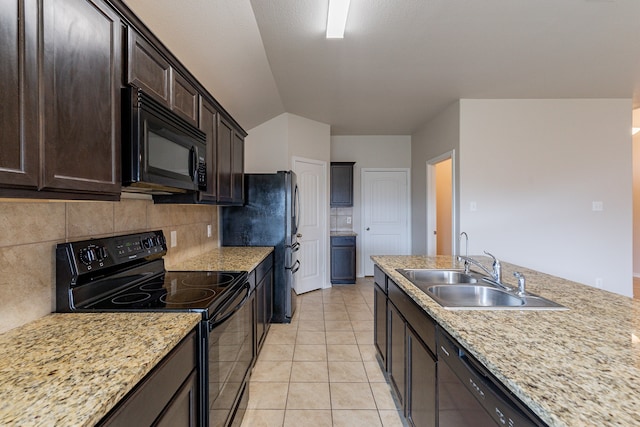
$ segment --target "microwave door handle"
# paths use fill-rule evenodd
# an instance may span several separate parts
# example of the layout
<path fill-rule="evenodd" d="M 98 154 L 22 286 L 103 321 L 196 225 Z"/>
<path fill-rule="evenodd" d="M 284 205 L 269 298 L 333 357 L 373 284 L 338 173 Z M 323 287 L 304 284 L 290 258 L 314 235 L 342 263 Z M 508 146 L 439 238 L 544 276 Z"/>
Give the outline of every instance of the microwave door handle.
<path fill-rule="evenodd" d="M 197 150 L 195 146 L 192 146 L 190 150 L 190 163 L 189 167 L 190 171 L 190 178 L 195 181 L 195 177 L 197 172 L 198 159 L 198 155 Z"/>

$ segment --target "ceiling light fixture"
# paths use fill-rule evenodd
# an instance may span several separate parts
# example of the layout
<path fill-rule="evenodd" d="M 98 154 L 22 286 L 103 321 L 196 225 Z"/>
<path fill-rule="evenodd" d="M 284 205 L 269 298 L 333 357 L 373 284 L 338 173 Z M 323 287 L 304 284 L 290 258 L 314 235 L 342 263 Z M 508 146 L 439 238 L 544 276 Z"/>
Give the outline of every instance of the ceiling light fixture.
<path fill-rule="evenodd" d="M 344 33 L 350 4 L 350 0 L 329 0 L 328 16 L 327 23 L 326 38 L 344 38 Z"/>

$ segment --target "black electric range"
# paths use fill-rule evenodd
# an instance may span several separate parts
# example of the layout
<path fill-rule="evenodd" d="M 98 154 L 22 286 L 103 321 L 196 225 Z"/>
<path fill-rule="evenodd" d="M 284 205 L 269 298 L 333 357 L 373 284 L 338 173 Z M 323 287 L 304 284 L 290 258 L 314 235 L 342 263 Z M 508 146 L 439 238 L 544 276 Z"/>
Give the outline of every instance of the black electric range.
<path fill-rule="evenodd" d="M 57 311 L 67 312 L 72 311 L 192 311 L 202 312 L 203 319 L 211 319 L 220 305 L 240 286 L 246 281 L 247 273 L 232 271 L 165 271 L 163 257 L 167 251 L 166 242 L 162 231 L 149 232 L 60 244 L 57 247 L 56 277 Z"/>
<path fill-rule="evenodd" d="M 198 426 L 224 427 L 240 423 L 247 406 L 250 371 L 255 358 L 255 347 L 253 301 L 255 297 L 247 272 L 233 271 L 166 271 L 162 257 L 168 252 L 162 230 L 59 244 L 56 249 L 56 300 L 58 312 L 107 312 L 162 311 L 199 312 L 203 317 L 197 330 L 200 346 L 198 359 L 200 408 Z"/>

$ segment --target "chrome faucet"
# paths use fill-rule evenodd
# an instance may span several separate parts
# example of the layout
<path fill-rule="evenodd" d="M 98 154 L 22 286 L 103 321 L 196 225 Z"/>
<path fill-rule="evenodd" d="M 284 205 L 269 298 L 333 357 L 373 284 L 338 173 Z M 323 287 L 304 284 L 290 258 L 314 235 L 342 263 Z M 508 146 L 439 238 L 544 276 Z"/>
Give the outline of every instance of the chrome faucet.
<path fill-rule="evenodd" d="M 488 252 L 484 251 L 485 254 L 489 256 L 493 259 L 492 267 L 492 271 L 489 270 L 481 264 L 476 260 L 472 258 L 467 256 L 463 256 L 459 255 L 458 258 L 460 260 L 464 260 L 465 264 L 465 272 L 468 273 L 469 269 L 469 264 L 472 264 L 480 268 L 485 272 L 490 275 L 495 282 L 501 285 L 502 283 L 502 273 L 500 261 L 494 256 Z"/>

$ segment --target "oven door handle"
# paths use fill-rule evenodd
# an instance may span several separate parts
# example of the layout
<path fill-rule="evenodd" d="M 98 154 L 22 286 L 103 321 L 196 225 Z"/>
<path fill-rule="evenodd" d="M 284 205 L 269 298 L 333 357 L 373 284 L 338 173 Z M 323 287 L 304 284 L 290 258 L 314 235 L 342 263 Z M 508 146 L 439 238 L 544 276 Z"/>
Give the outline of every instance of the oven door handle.
<path fill-rule="evenodd" d="M 221 312 L 221 313 L 209 321 L 209 332 L 213 329 L 226 321 L 244 306 L 250 295 L 250 283 L 246 282 L 239 291 L 236 292 L 233 296 L 229 298 L 229 301 L 235 301 L 236 297 L 246 290 L 246 295 L 236 306 L 229 310 L 230 307 L 226 306 Z M 218 317 L 221 315 L 223 317 Z"/>
<path fill-rule="evenodd" d="M 289 267 L 285 267 L 285 269 L 292 270 L 292 271 L 290 272 L 295 273 L 299 270 L 300 266 L 300 261 L 298 260 L 297 259 L 293 266 Z"/>

